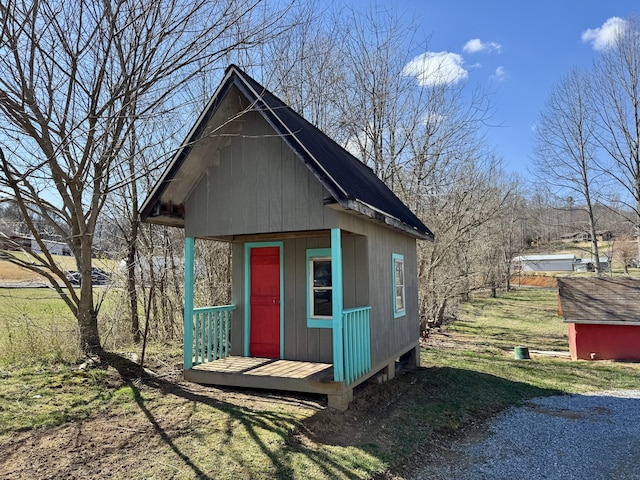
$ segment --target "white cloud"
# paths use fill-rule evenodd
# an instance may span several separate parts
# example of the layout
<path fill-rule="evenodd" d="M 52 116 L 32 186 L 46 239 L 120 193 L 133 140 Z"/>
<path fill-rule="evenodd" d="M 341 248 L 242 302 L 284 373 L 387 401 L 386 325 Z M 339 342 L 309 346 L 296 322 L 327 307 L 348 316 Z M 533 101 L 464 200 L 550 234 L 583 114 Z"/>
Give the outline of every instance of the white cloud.
<path fill-rule="evenodd" d="M 418 83 L 422 86 L 432 86 L 457 83 L 467 78 L 468 74 L 467 70 L 462 66 L 464 62 L 462 56 L 456 53 L 444 52 L 426 52 L 411 60 L 403 69 L 403 74 L 416 77 Z"/>
<path fill-rule="evenodd" d="M 507 74 L 506 69 L 502 66 L 497 67 L 497 68 L 492 76 L 492 78 L 498 81 L 499 82 L 506 80 L 507 76 Z"/>
<path fill-rule="evenodd" d="M 613 45 L 617 37 L 626 29 L 627 21 L 618 17 L 611 17 L 600 27 L 593 29 L 588 29 L 582 33 L 581 39 L 585 43 L 591 43 L 594 50 L 599 51 L 605 50 Z"/>
<path fill-rule="evenodd" d="M 482 52 L 491 52 L 495 51 L 500 53 L 501 49 L 501 44 L 494 42 L 483 42 L 477 38 L 468 41 L 463 47 L 463 51 L 470 54 Z"/>

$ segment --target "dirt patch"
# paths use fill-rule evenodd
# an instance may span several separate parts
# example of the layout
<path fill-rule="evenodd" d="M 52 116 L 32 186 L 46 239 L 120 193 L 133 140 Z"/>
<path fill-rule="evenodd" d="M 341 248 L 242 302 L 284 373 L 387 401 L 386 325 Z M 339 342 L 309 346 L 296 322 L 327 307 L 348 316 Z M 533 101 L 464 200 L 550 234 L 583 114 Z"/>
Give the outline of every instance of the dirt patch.
<path fill-rule="evenodd" d="M 556 278 L 551 276 L 535 275 L 521 275 L 512 277 L 511 281 L 512 285 L 517 286 L 541 287 L 546 288 L 557 288 L 557 283 Z"/>
<path fill-rule="evenodd" d="M 276 403 L 286 406 L 320 410 L 324 409 L 322 397 L 285 396 L 270 392 L 227 390 L 188 383 L 178 379 L 176 371 L 176 377 L 149 378 L 133 382 L 136 390 L 142 398 L 160 394 L 162 400 L 141 402 L 140 408 L 134 407 L 118 414 L 99 413 L 85 420 L 72 421 L 56 427 L 15 432 L 0 438 L 0 479 L 90 479 L 131 478 L 131 472 L 140 472 L 139 465 L 152 465 L 158 462 L 159 452 L 166 451 L 168 446 L 189 466 L 189 451 L 182 451 L 178 445 L 193 432 L 188 408 L 196 401 L 216 405 L 223 405 L 231 409 L 259 410 L 266 403 Z M 165 476 L 152 478 L 184 478 L 178 470 Z M 114 370 L 112 375 L 117 378 L 119 373 Z M 174 467 L 167 465 L 169 473 Z"/>
<path fill-rule="evenodd" d="M 214 478 L 199 470 L 198 456 L 191 456 L 193 448 L 213 448 L 199 445 L 193 441 L 199 432 L 216 430 L 209 417 L 193 415 L 198 405 L 231 412 L 219 436 L 229 442 L 235 431 L 231 425 L 249 421 L 263 423 L 265 417 L 277 420 L 279 411 L 299 412 L 298 420 L 285 420 L 273 426 L 274 430 L 289 429 L 282 437 L 291 451 L 305 451 L 314 456 L 321 446 L 354 446 L 382 458 L 398 448 L 411 452 L 392 472 L 377 477 L 385 480 L 403 478 L 421 465 L 428 451 L 440 448 L 473 429 L 481 428 L 482 415 L 467 419 L 464 427 L 453 429 L 442 428 L 424 435 L 414 443 L 400 446 L 398 430 L 405 422 L 411 422 L 410 409 L 431 387 L 421 386 L 425 379 L 409 368 L 399 372 L 396 380 L 378 385 L 375 381 L 359 386 L 349 410 L 343 413 L 327 409 L 325 396 L 301 395 L 268 391 L 233 389 L 202 386 L 184 382 L 178 364 L 165 362 L 164 367 L 152 366 L 155 375 L 143 379 L 135 378 L 132 361 L 108 367 L 109 378 L 103 380 L 113 390 L 122 385 L 130 385 L 143 401 L 127 403 L 116 415 L 110 410 L 95 413 L 89 418 L 68 422 L 56 427 L 13 432 L 0 437 L 0 479 L 32 478 L 37 479 L 182 478 Z M 444 349 L 482 350 L 485 346 L 475 336 L 435 329 L 424 341 L 424 345 Z M 161 474 L 142 475 L 140 466 L 157 465 L 163 461 L 168 464 Z M 433 427 L 425 424 L 425 432 Z M 240 474 L 237 478 L 251 478 Z"/>
<path fill-rule="evenodd" d="M 86 421 L 74 422 L 51 429 L 22 432 L 12 436 L 3 446 L 2 462 L 0 469 L 0 478 L 66 478 L 70 479 L 93 478 L 109 478 L 121 476 L 133 465 L 144 460 L 146 449 L 140 446 L 151 446 L 159 441 L 151 425 L 142 423 L 133 417 L 117 417 L 111 418 L 99 416 Z"/>
<path fill-rule="evenodd" d="M 287 442 L 294 442 L 289 448 L 315 450 L 319 445 L 356 446 L 374 443 L 383 451 L 392 448 L 393 436 L 386 433 L 384 419 L 392 414 L 394 404 L 409 386 L 395 383 L 396 389 L 389 385 L 365 384 L 360 387 L 348 412 L 344 413 L 326 409 L 326 396 L 204 386 L 182 381 L 181 371 L 168 367 L 147 378 L 135 378 L 129 364 L 108 367 L 109 376 L 103 381 L 113 389 L 128 384 L 144 400 L 137 403 L 129 401 L 124 410 L 113 414 L 108 411 L 98 412 L 89 418 L 67 422 L 57 427 L 32 429 L 0 436 L 0 479 L 98 479 L 139 477 L 141 465 L 155 465 L 167 458 L 174 458 L 173 466 L 168 464 L 163 475 L 153 475 L 148 478 L 213 478 L 193 464 L 187 447 L 207 419 L 195 419 L 191 413 L 197 403 L 232 412 L 244 412 L 247 417 L 264 412 L 266 418 L 282 411 L 297 412 L 303 417 Z M 173 450 L 172 455 L 166 455 L 167 450 Z"/>

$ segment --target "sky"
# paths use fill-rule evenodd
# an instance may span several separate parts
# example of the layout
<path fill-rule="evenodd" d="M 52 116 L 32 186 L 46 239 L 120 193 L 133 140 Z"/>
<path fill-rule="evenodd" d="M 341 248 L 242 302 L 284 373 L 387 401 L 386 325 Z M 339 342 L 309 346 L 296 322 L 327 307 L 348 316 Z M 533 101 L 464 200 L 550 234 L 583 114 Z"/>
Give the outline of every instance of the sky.
<path fill-rule="evenodd" d="M 487 86 L 493 93 L 492 103 L 493 113 L 487 135 L 489 143 L 503 160 L 505 171 L 518 173 L 526 178 L 533 153 L 533 129 L 548 96 L 554 85 L 575 66 L 589 67 L 599 50 L 606 47 L 616 24 L 640 13 L 640 2 L 628 0 L 543 0 L 529 1 L 467 0 L 397 0 L 389 3 L 399 13 L 414 19 L 427 40 L 428 51 L 416 52 L 413 65 L 407 65 L 406 70 L 433 61 L 448 65 L 452 77 L 467 83 L 469 87 L 480 84 Z M 386 5 L 384 1 L 378 0 L 380 5 Z"/>

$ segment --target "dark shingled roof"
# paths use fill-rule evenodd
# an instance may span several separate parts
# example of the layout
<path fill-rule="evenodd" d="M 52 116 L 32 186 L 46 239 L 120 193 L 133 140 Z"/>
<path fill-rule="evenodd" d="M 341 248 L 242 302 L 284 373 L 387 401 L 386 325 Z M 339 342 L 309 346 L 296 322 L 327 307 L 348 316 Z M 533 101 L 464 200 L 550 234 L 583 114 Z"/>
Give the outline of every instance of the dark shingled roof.
<path fill-rule="evenodd" d="M 633 325 L 640 325 L 640 278 L 618 277 L 557 277 L 561 312 L 565 323 L 603 324 L 622 325 L 628 324 Z"/>
<path fill-rule="evenodd" d="M 231 85 L 235 85 L 264 117 L 273 128 L 301 159 L 342 207 L 363 212 L 379 221 L 393 225 L 395 220 L 405 225 L 402 229 L 420 238 L 434 238 L 433 234 L 424 224 L 375 174 L 372 170 L 292 109 L 281 100 L 235 65 L 230 65 L 226 71 L 224 84 L 218 90 L 218 95 L 223 97 Z M 150 216 L 153 205 L 153 197 L 159 198 L 162 182 L 167 182 L 179 166 L 174 164 L 167 171 L 158 186 L 147 200 L 142 211 L 143 218 Z M 211 102 L 211 109 L 215 110 L 221 99 Z M 212 111 L 200 118 L 209 118 Z M 182 159 L 187 154 L 183 151 Z"/>

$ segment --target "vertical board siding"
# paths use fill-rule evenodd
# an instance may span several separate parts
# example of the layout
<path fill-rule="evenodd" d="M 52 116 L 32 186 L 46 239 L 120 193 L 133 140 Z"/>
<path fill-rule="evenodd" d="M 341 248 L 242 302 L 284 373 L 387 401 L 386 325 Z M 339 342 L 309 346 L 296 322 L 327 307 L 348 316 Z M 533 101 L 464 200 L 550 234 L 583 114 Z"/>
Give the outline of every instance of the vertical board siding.
<path fill-rule="evenodd" d="M 231 354 L 237 356 L 242 356 L 244 353 L 244 290 L 245 286 L 244 273 L 244 244 L 236 242 L 232 244 L 232 304 L 236 305 L 236 310 L 232 316 L 230 333 L 231 337 Z"/>
<path fill-rule="evenodd" d="M 267 139 L 268 149 L 267 161 L 268 165 L 267 184 L 269 192 L 267 196 L 257 200 L 269 205 L 267 231 L 283 231 L 284 215 L 284 204 L 283 189 L 284 191 L 282 168 L 283 170 L 283 157 L 288 149 L 280 138 L 272 137 Z"/>
<path fill-rule="evenodd" d="M 295 310 L 298 293 L 295 281 L 290 281 L 289 277 L 295 270 L 296 255 L 295 252 L 296 245 L 294 240 L 284 240 L 284 292 L 285 296 L 284 311 L 284 359 L 290 359 L 297 358 L 298 352 L 298 346 L 300 331 L 300 322 L 295 320 Z"/>
<path fill-rule="evenodd" d="M 287 302 L 285 312 L 285 328 L 287 336 L 291 341 L 285 345 L 286 350 L 285 355 L 287 359 L 330 363 L 332 359 L 332 351 L 330 331 L 307 327 L 306 313 L 307 291 L 306 255 L 307 249 L 318 248 L 326 248 L 330 246 L 329 237 L 319 238 L 293 239 L 285 242 L 285 254 L 291 257 L 285 269 L 285 289 L 295 293 Z"/>
<path fill-rule="evenodd" d="M 255 138 L 251 138 L 252 150 L 250 155 L 259 159 L 260 149 L 266 147 L 267 155 L 265 161 L 257 161 L 253 162 L 255 167 L 255 196 L 249 197 L 253 202 L 253 208 L 256 216 L 251 219 L 255 222 L 255 231 L 260 232 L 269 231 L 270 213 L 271 204 L 270 199 L 271 194 L 277 195 L 276 191 L 272 192 L 269 184 L 270 180 L 269 174 L 270 158 L 272 157 L 271 146 L 271 139 L 268 138 L 261 142 Z M 245 232 L 252 227 L 249 217 L 245 221 Z M 248 171 L 244 177 L 254 177 Z"/>
<path fill-rule="evenodd" d="M 343 277 L 343 308 L 351 308 L 357 306 L 356 299 L 356 277 L 357 275 L 355 249 L 355 242 L 351 241 L 349 242 L 345 236 L 342 243 Z"/>
<path fill-rule="evenodd" d="M 353 234 L 342 234 L 343 271 L 344 279 L 344 309 L 366 306 L 370 306 L 371 362 L 377 364 L 388 359 L 393 354 L 417 341 L 419 325 L 418 320 L 416 255 L 415 241 L 406 236 L 347 215 L 348 225 L 352 232 L 371 233 L 370 237 Z M 284 357 L 290 360 L 332 362 L 332 329 L 307 328 L 306 321 L 307 283 L 306 272 L 306 249 L 330 247 L 330 237 L 326 234 L 320 237 L 288 239 L 284 241 L 283 253 L 284 269 Z M 232 317 L 231 341 L 232 355 L 242 355 L 244 304 L 244 260 L 243 243 L 233 243 L 233 271 L 232 302 L 238 308 Z M 405 260 L 405 273 L 407 314 L 402 318 L 393 319 L 393 302 L 391 259 L 392 253 L 404 254 Z M 369 226 L 378 232 L 368 232 Z"/>
<path fill-rule="evenodd" d="M 339 213 L 339 228 L 366 236 L 365 240 L 358 240 L 366 246 L 367 258 L 361 260 L 367 265 L 367 272 L 370 310 L 371 359 L 373 365 L 387 360 L 392 355 L 419 340 L 419 322 L 417 292 L 416 240 L 389 228 L 385 228 L 373 223 L 345 213 Z M 405 272 L 406 316 L 394 319 L 393 302 L 391 258 L 393 253 L 404 255 L 405 261 Z"/>
<path fill-rule="evenodd" d="M 368 245 L 366 237 L 358 235 L 353 237 L 354 244 L 355 294 L 355 300 L 353 304 L 346 304 L 347 307 L 370 306 L 368 251 Z"/>
<path fill-rule="evenodd" d="M 306 311 L 307 293 L 306 250 L 310 249 L 330 247 L 330 237 L 326 235 L 321 237 L 289 239 L 284 241 L 282 250 L 284 269 L 283 281 L 284 341 L 284 358 L 291 360 L 331 363 L 333 359 L 332 329 L 308 328 Z M 244 243 L 233 243 L 233 274 L 232 297 L 236 310 L 231 318 L 231 351 L 233 355 L 243 355 L 244 326 L 243 322 L 244 314 L 245 276 L 244 268 Z M 364 238 L 354 235 L 347 235 L 342 237 L 344 274 L 345 278 L 359 278 L 366 275 L 366 263 L 361 263 L 366 257 L 366 252 L 361 251 L 368 245 Z M 368 290 L 359 291 L 360 287 L 344 297 L 349 299 L 345 304 L 345 308 L 368 306 Z"/>
<path fill-rule="evenodd" d="M 186 202 L 185 213 L 185 228 L 188 236 L 201 237 L 314 230 L 336 227 L 337 213 L 323 204 L 323 199 L 329 195 L 308 168 L 271 128 L 257 112 L 248 112 L 242 116 L 243 129 L 241 134 L 230 138 L 218 151 L 208 152 L 212 159 L 209 168 L 197 183 Z"/>

